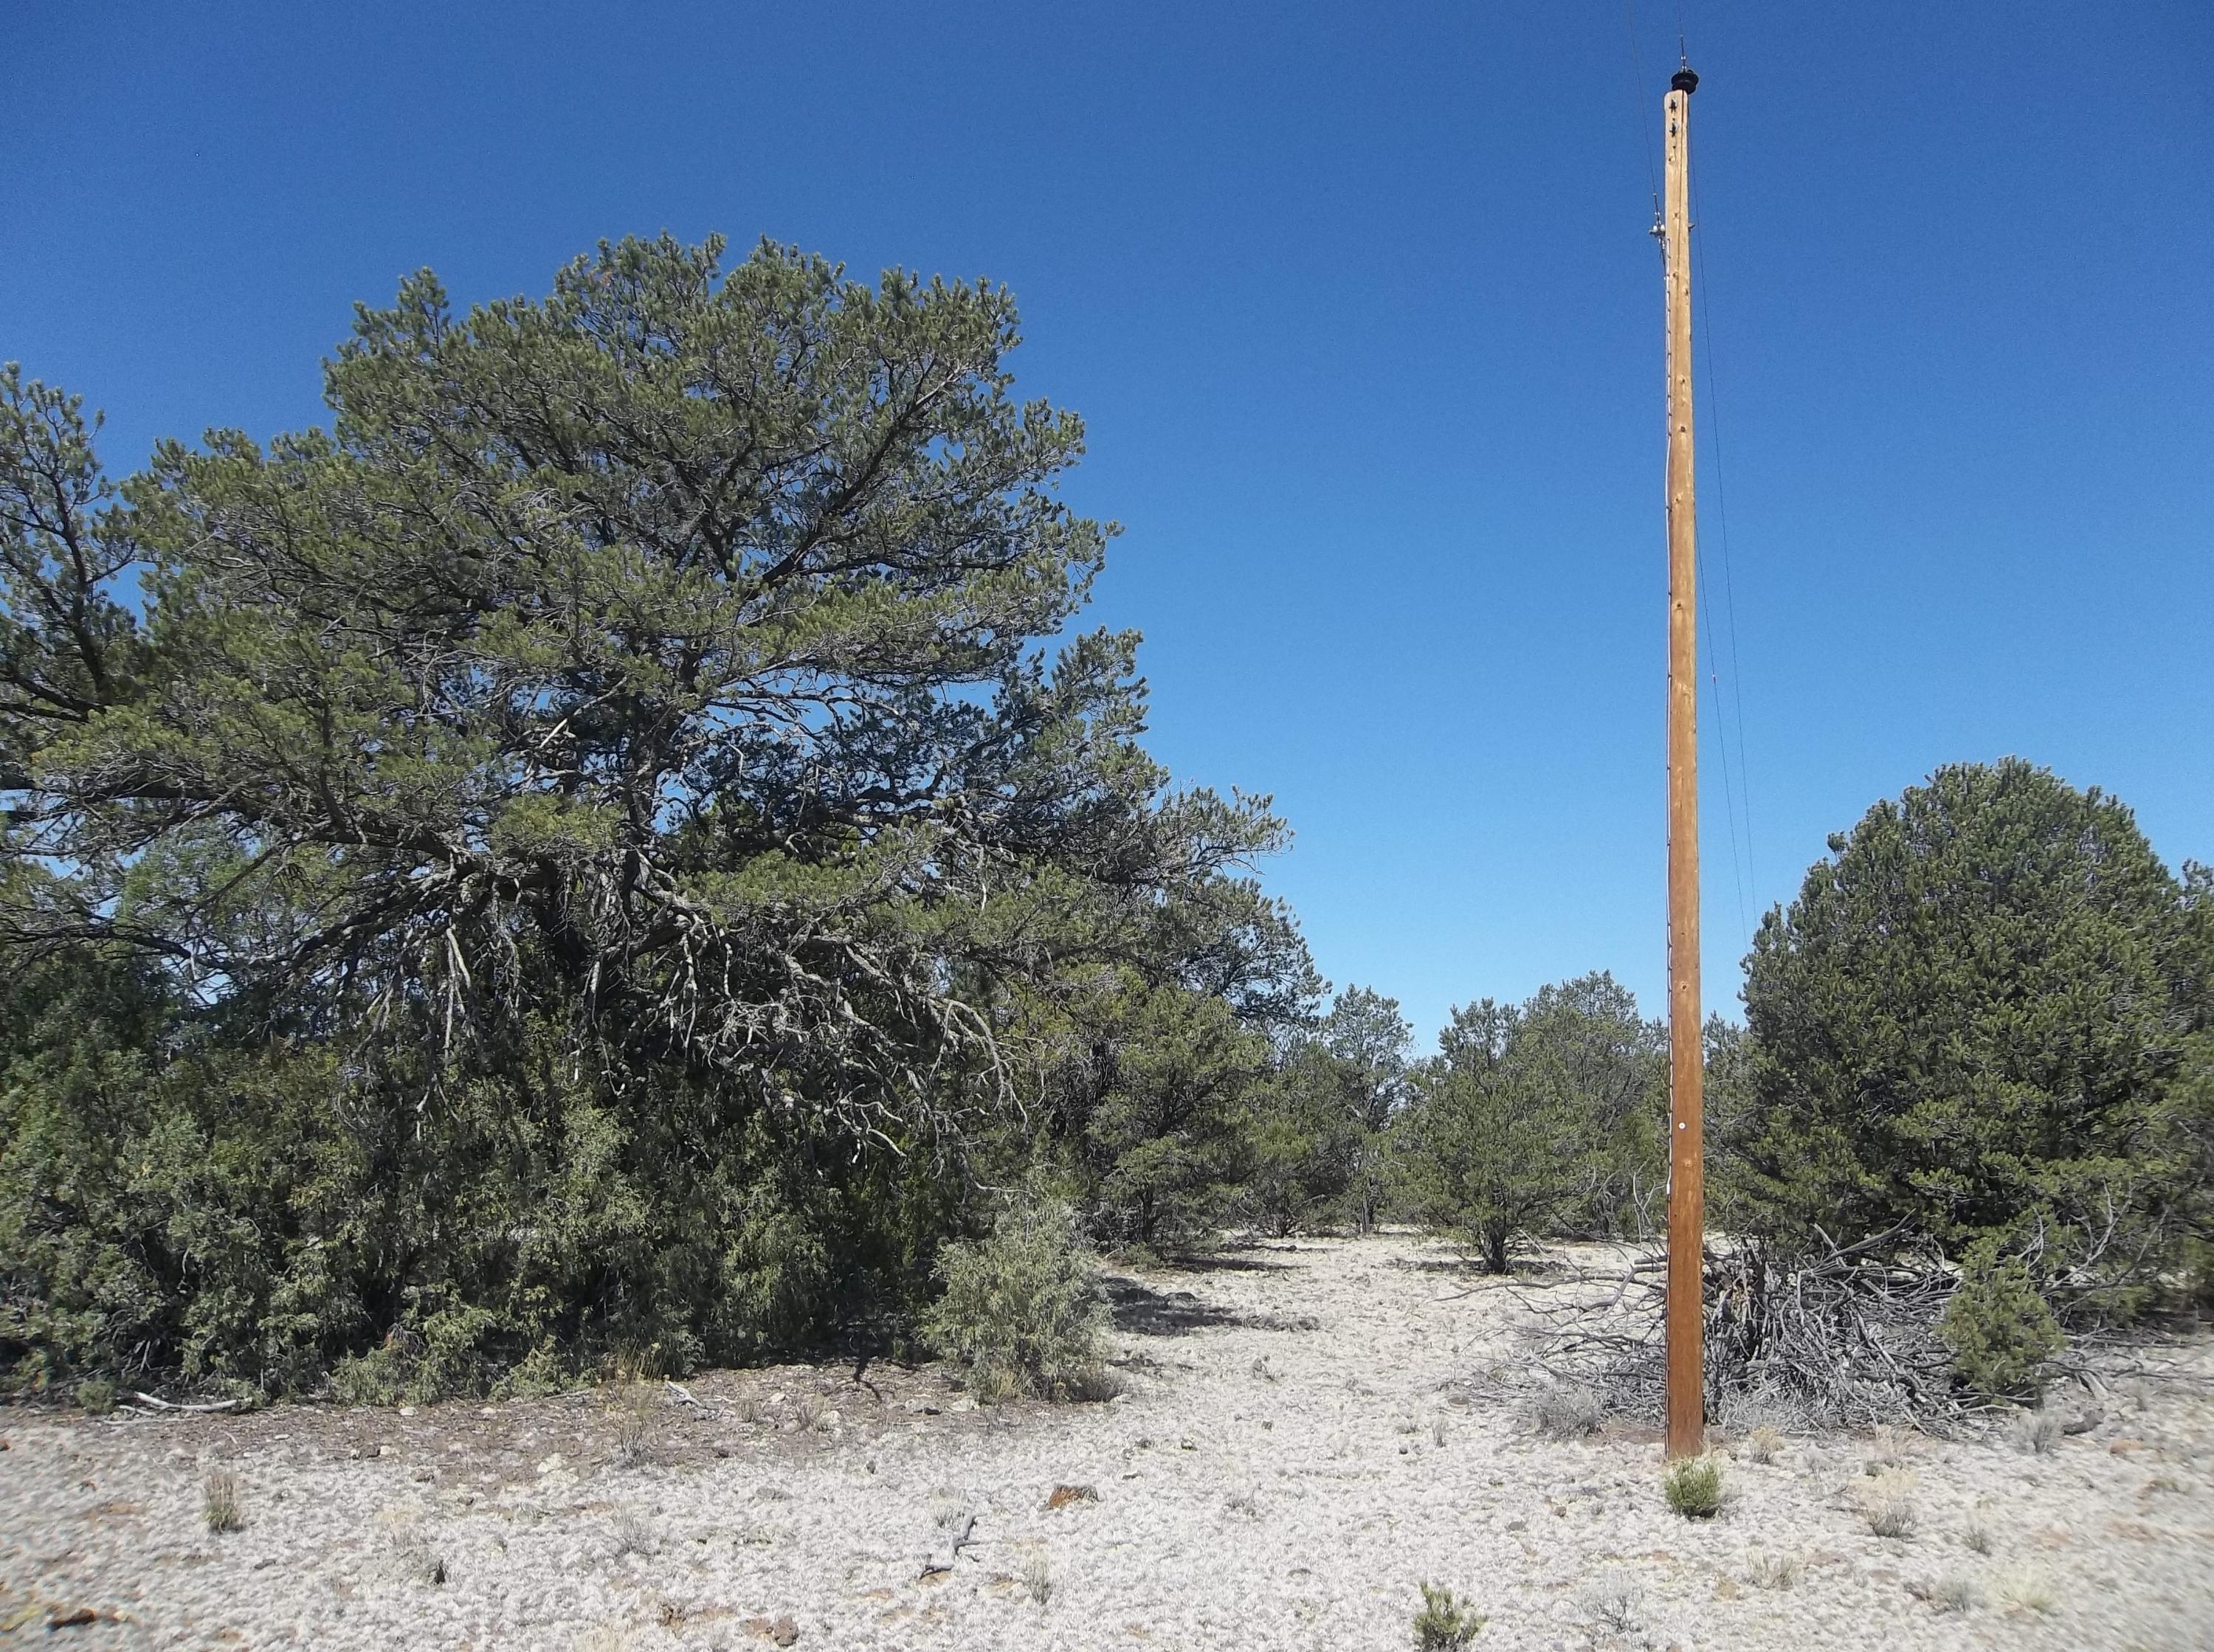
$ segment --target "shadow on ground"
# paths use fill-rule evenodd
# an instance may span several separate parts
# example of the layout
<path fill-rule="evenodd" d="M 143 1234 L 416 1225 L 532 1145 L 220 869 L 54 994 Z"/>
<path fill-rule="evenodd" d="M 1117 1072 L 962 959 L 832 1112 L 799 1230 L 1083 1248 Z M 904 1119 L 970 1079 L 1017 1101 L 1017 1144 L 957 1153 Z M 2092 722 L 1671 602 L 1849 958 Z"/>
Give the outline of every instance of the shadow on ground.
<path fill-rule="evenodd" d="M 1148 1336 L 1173 1336 L 1203 1328 L 1236 1325 L 1238 1318 L 1228 1309 L 1205 1302 L 1190 1291 L 1159 1291 L 1130 1278 L 1110 1277 L 1104 1281 L 1116 1329 Z"/>
<path fill-rule="evenodd" d="M 1165 1265 L 1176 1271 L 1202 1274 L 1221 1272 L 1282 1272 L 1294 1265 L 1263 1259 L 1250 1255 L 1240 1255 L 1220 1253 L 1178 1253 L 1165 1259 Z"/>
<path fill-rule="evenodd" d="M 1320 1321 L 1311 1315 L 1287 1316 L 1272 1314 L 1242 1315 L 1218 1305 L 1206 1302 L 1190 1291 L 1159 1291 L 1127 1277 L 1109 1276 L 1104 1281 L 1114 1325 L 1120 1331 L 1147 1336 L 1175 1336 L 1208 1328 L 1232 1327 L 1281 1331 L 1310 1331 L 1320 1328 Z"/>

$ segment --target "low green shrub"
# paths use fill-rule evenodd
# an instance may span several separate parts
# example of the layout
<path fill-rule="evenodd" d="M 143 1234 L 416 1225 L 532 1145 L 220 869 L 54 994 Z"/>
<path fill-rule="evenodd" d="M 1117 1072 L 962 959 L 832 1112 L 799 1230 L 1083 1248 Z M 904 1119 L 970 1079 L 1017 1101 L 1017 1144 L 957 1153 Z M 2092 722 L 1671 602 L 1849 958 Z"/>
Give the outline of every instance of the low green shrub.
<path fill-rule="evenodd" d="M 2041 1389 L 2045 1366 L 2065 1346 L 2065 1338 L 2048 1304 L 2033 1283 L 2021 1259 L 1999 1257 L 1995 1243 L 1987 1240 L 1972 1246 L 1963 1259 L 1960 1280 L 1937 1328 L 1961 1383 L 1986 1399 L 2031 1399 Z"/>
<path fill-rule="evenodd" d="M 1715 1516 L 1722 1504 L 1722 1473 L 1720 1460 L 1711 1456 L 1680 1459 L 1665 1471 L 1663 1484 L 1664 1495 L 1670 1509 L 1686 1518 L 1703 1519 Z"/>
<path fill-rule="evenodd" d="M 76 1400 L 80 1409 L 91 1415 L 99 1416 L 112 1412 L 116 1401 L 117 1391 L 113 1382 L 100 1378 L 89 1378 L 77 1383 L 75 1392 Z"/>
<path fill-rule="evenodd" d="M 1097 1365 L 1109 1314 L 1097 1280 L 1096 1259 L 1067 1204 L 1045 1201 L 1019 1203 L 1002 1215 L 989 1237 L 946 1245 L 936 1269 L 944 1292 L 923 1314 L 919 1328 L 927 1346 L 962 1368 L 969 1392 L 982 1402 L 1020 1393 L 1049 1398 L 1083 1385 Z"/>
<path fill-rule="evenodd" d="M 1414 1643 L 1419 1652 L 1459 1652 L 1471 1645 L 1487 1619 L 1465 1602 L 1457 1601 L 1451 1589 L 1424 1582 L 1420 1585 L 1425 1605 L 1414 1619 Z"/>

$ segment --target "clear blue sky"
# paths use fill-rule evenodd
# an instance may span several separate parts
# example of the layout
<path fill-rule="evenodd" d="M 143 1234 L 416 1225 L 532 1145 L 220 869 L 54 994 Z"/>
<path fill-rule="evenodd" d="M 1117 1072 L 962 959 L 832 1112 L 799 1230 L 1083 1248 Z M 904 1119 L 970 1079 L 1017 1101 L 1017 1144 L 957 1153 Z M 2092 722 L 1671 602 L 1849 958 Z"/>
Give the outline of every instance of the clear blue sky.
<path fill-rule="evenodd" d="M 628 230 L 793 241 L 870 273 L 888 264 L 1006 282 L 1023 303 L 1020 389 L 1083 411 L 1092 438 L 1072 500 L 1127 524 L 1094 614 L 1145 631 L 1157 751 L 1183 778 L 1274 793 L 1299 839 L 1266 879 L 1296 905 L 1324 973 L 1399 996 L 1427 1039 L 1451 1003 L 1610 966 L 1657 1013 L 1663 967 L 1661 370 L 1658 255 L 1646 234 L 1674 6 L 1641 0 L 1637 67 L 1618 0 L 1475 4 L 96 6 L 4 0 L 13 102 L 0 155 L 0 352 L 107 408 L 110 466 L 135 468 L 156 436 L 233 424 L 260 435 L 319 419 L 319 366 L 359 299 L 388 301 L 402 271 L 431 265 L 462 301 L 544 289 L 560 259 Z M 1709 1002 L 1733 1012 L 1749 925 L 1865 808 L 1944 762 L 2018 753 L 2122 796 L 2171 864 L 2214 846 L 2214 7 L 1887 2 L 1825 8 L 1688 0 L 1704 297 L 1703 539 L 1720 600 L 1724 508 L 1735 639 L 1716 629 L 1737 827 L 1727 829 L 1714 700 L 1704 713 Z"/>

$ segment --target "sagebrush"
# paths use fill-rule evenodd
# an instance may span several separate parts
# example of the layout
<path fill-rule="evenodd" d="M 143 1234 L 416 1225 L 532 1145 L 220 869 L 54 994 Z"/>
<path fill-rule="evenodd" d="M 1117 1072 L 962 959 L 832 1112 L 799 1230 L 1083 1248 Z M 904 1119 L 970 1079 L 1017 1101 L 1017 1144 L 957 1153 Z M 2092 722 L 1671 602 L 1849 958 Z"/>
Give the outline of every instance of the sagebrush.
<path fill-rule="evenodd" d="M 961 1368 L 970 1392 L 982 1401 L 1018 1394 L 1049 1398 L 1092 1386 L 1110 1316 L 1093 1254 L 1068 1204 L 1043 1198 L 1017 1203 L 1002 1214 L 989 1236 L 948 1244 L 937 1265 L 943 1292 L 921 1316 L 919 1327 L 927 1345 Z"/>

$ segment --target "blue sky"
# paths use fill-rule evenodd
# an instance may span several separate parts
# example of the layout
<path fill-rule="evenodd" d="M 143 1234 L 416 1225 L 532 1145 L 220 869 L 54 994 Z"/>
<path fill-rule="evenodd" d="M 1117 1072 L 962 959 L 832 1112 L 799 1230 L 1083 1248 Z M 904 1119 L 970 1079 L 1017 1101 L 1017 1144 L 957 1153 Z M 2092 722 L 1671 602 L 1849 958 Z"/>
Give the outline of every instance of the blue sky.
<path fill-rule="evenodd" d="M 1007 283 L 1024 307 L 1018 388 L 1082 411 L 1092 441 L 1071 501 L 1126 525 L 1092 617 L 1145 631 L 1156 751 L 1183 779 L 1274 793 L 1299 841 L 1265 875 L 1298 908 L 1324 973 L 1398 996 L 1426 1039 L 1453 1003 L 1608 966 L 1658 1013 L 1664 964 L 1660 286 L 1649 225 L 1661 89 L 1679 15 L 1662 4 L 1522 4 L 87 6 L 4 0 L 16 98 L 0 173 L 0 352 L 107 408 L 110 466 L 134 468 L 156 436 L 230 424 L 261 435 L 319 419 L 319 363 L 366 301 L 428 264 L 462 301 L 545 290 L 554 265 L 603 236 L 659 230 L 798 242 L 870 274 L 887 264 Z M 2201 3 L 1874 3 L 1823 9 L 1688 0 L 1703 311 L 1702 516 L 1721 698 L 1703 698 L 1708 1001 L 1733 1012 L 1749 926 L 1867 806 L 1945 762 L 2018 753 L 2124 797 L 2171 864 L 2214 846 L 2214 10 Z"/>

